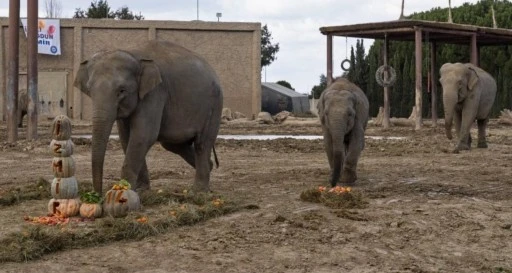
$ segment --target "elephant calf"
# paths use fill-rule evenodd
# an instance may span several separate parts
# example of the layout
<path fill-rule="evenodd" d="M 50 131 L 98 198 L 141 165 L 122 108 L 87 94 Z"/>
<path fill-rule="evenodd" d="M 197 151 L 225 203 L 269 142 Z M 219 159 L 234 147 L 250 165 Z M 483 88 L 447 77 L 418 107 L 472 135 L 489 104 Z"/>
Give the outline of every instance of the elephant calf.
<path fill-rule="evenodd" d="M 341 177 L 341 183 L 346 184 L 351 184 L 355 182 L 357 178 L 356 171 L 358 161 L 361 153 L 364 147 L 364 135 L 368 120 L 369 114 L 369 102 L 364 92 L 357 86 L 344 78 L 339 78 L 327 87 L 321 95 L 317 107 L 320 120 L 322 125 L 324 145 L 331 171 L 330 183 L 334 188 L 340 178 L 341 170 L 343 170 Z"/>
<path fill-rule="evenodd" d="M 446 135 L 448 139 L 452 139 L 452 120 L 455 124 L 455 130 L 458 137 L 458 143 L 454 151 L 456 153 L 462 150 L 469 150 L 471 145 L 470 129 L 476 118 L 478 126 L 478 148 L 487 148 L 486 135 L 486 130 L 491 109 L 495 99 L 497 87 L 494 78 L 484 70 L 469 63 L 464 64 L 460 63 L 446 63 L 440 69 L 440 82 L 443 88 L 443 101 L 445 117 L 445 125 Z"/>

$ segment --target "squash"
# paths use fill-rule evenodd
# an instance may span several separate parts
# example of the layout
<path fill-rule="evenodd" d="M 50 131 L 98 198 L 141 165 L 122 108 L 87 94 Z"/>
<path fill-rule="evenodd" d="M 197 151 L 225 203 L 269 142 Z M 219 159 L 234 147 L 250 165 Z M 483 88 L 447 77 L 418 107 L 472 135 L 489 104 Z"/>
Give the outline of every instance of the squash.
<path fill-rule="evenodd" d="M 63 115 L 58 115 L 58 116 L 54 118 L 51 129 L 52 139 L 59 140 L 67 140 L 71 138 L 71 121 L 67 116 Z"/>
<path fill-rule="evenodd" d="M 80 216 L 86 218 L 96 218 L 101 217 L 102 213 L 102 208 L 101 204 L 97 203 L 82 203 L 79 210 Z"/>
<path fill-rule="evenodd" d="M 51 184 L 51 194 L 53 198 L 60 199 L 72 199 L 78 197 L 78 184 L 77 180 L 73 175 L 72 177 L 64 178 L 57 178 L 59 177 L 54 178 Z"/>
<path fill-rule="evenodd" d="M 68 157 L 72 155 L 73 153 L 74 144 L 71 139 L 65 140 L 59 140 L 53 139 L 50 144 L 50 150 L 53 156 L 58 157 Z"/>
<path fill-rule="evenodd" d="M 71 217 L 77 215 L 79 212 L 80 204 L 80 200 L 78 199 L 56 199 L 54 198 L 49 200 L 48 207 L 48 212 L 53 215 L 61 217 Z"/>
<path fill-rule="evenodd" d="M 138 195 L 135 191 L 131 190 L 118 190 L 110 189 L 106 194 L 104 199 L 103 208 L 104 213 L 113 217 L 124 217 L 131 211 L 140 209 L 140 199 Z"/>
<path fill-rule="evenodd" d="M 52 165 L 53 173 L 55 177 L 64 178 L 71 177 L 75 175 L 75 163 L 73 158 L 71 157 L 54 157 L 52 161 Z"/>

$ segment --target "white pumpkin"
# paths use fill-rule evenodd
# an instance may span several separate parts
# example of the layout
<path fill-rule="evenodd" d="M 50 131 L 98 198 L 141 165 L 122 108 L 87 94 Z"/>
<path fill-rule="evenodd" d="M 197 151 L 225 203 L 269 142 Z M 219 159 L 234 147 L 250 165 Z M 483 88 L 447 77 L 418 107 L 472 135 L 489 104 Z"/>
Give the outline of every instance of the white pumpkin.
<path fill-rule="evenodd" d="M 59 140 L 53 139 L 50 144 L 50 150 L 53 156 L 58 157 L 68 157 L 72 155 L 73 153 L 74 144 L 71 139 L 65 140 Z"/>
<path fill-rule="evenodd" d="M 78 184 L 77 180 L 73 175 L 72 177 L 64 178 L 57 178 L 59 177 L 54 178 L 51 184 L 51 193 L 53 198 L 60 199 L 70 199 L 77 198 L 78 196 Z"/>
<path fill-rule="evenodd" d="M 52 165 L 53 173 L 55 177 L 65 178 L 74 176 L 75 174 L 75 163 L 73 158 L 71 157 L 54 157 L 52 161 Z"/>

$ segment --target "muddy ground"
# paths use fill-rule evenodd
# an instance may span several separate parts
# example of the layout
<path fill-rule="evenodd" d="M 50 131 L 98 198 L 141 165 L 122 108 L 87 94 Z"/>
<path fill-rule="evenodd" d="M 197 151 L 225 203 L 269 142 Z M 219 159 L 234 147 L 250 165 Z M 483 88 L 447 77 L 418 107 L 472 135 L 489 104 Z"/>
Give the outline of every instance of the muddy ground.
<path fill-rule="evenodd" d="M 392 136 L 406 139 L 367 139 L 358 170 L 359 179 L 354 189 L 362 194 L 368 202 L 367 208 L 350 210 L 351 217 L 322 205 L 301 201 L 299 197 L 302 191 L 326 184 L 329 171 L 321 140 L 219 140 L 216 145 L 221 166 L 212 173 L 212 190 L 225 196 L 255 205 L 259 209 L 248 209 L 138 241 L 123 241 L 89 248 L 67 250 L 46 255 L 35 261 L 0 264 L 0 272 L 316 272 L 512 272 L 512 127 L 504 127 L 492 121 L 488 133 L 489 148 L 455 154 L 449 153 L 454 144 L 447 140 L 442 129 L 428 127 L 416 132 L 411 127 L 394 127 L 388 130 L 369 125 L 367 136 Z M 5 123 L 1 125 L 0 193 L 13 187 L 27 185 L 42 177 L 51 180 L 51 157 L 47 149 L 50 139 L 47 125 L 41 124 L 39 141 L 34 142 L 20 141 L 14 145 L 6 143 Z M 153 189 L 175 185 L 189 186 L 195 173 L 184 161 L 155 145 L 147 156 Z M 249 122 L 223 124 L 220 134 L 295 134 L 320 135 L 321 130 L 318 122 L 310 121 L 279 125 L 261 125 Z M 43 215 L 46 211 L 47 200 L 35 200 L 0 208 L 0 236 L 21 227 L 24 215 Z M 83 139 L 74 139 L 77 145 L 73 156 L 77 166 L 78 181 L 90 181 L 90 145 Z M 118 180 L 123 157 L 119 143 L 113 139 L 108 148 L 105 171 L 106 182 Z M 86 134 L 91 131 L 87 124 L 74 124 L 73 134 Z M 19 137 L 24 138 L 25 129 L 21 129 Z"/>

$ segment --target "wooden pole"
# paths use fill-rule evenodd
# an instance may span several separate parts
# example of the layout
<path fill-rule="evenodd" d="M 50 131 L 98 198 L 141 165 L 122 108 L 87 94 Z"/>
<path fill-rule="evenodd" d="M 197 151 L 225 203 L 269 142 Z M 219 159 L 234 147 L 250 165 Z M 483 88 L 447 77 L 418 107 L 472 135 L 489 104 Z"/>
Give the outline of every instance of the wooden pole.
<path fill-rule="evenodd" d="M 333 38 L 331 34 L 327 34 L 327 76 L 326 74 L 327 80 L 327 85 L 329 85 L 332 83 L 333 79 L 333 67 L 332 50 Z"/>
<path fill-rule="evenodd" d="M 18 131 L 17 127 L 18 123 L 17 113 L 18 107 L 17 103 L 18 99 L 19 79 L 19 37 L 20 5 L 20 0 L 9 0 L 9 26 L 8 30 L 9 34 L 8 61 L 6 100 L 7 116 L 7 141 L 10 143 L 16 142 L 18 138 Z"/>
<path fill-rule="evenodd" d="M 382 123 L 384 129 L 388 129 L 390 126 L 390 113 L 389 92 L 389 87 L 384 87 L 384 115 Z M 384 46 L 383 62 L 386 67 L 388 64 L 388 55 L 389 45 L 387 35 L 385 33 Z M 384 70 L 384 74 L 383 76 L 385 81 L 387 81 L 388 77 L 388 72 Z"/>
<path fill-rule="evenodd" d="M 37 139 L 37 125 L 38 119 L 37 115 L 38 99 L 38 68 L 37 63 L 38 33 L 38 0 L 28 0 L 27 13 L 27 40 L 28 50 L 27 54 L 28 58 L 27 73 L 27 86 L 28 104 L 27 115 L 28 119 L 27 140 L 33 140 Z"/>
<path fill-rule="evenodd" d="M 478 55 L 477 37 L 474 33 L 471 37 L 471 42 L 470 46 L 471 52 L 471 63 L 476 66 L 479 66 Z"/>
<path fill-rule="evenodd" d="M 431 100 L 432 122 L 432 127 L 436 128 L 437 126 L 437 83 L 436 62 L 436 55 L 437 47 L 436 42 L 431 42 L 430 45 L 430 56 L 431 54 L 430 63 L 431 85 Z"/>
<path fill-rule="evenodd" d="M 415 31 L 415 99 L 416 113 L 415 130 L 420 130 L 422 127 L 422 32 L 421 28 L 416 28 Z"/>

